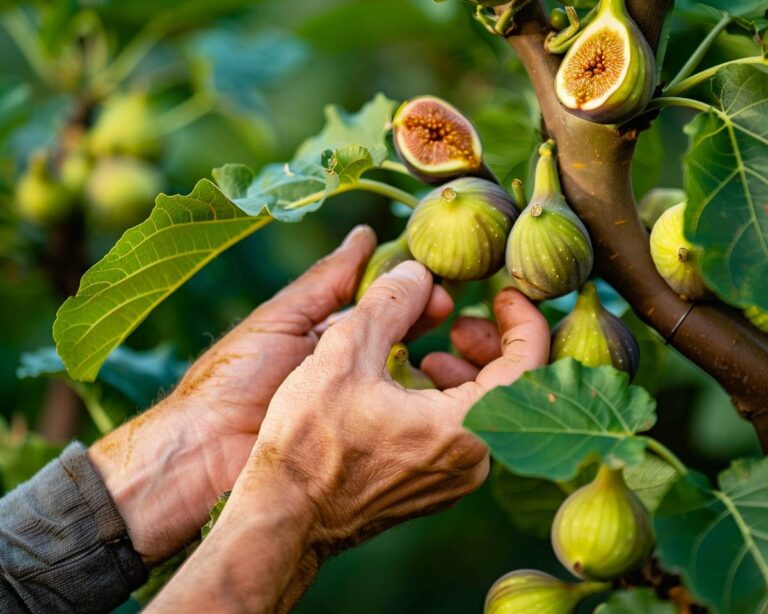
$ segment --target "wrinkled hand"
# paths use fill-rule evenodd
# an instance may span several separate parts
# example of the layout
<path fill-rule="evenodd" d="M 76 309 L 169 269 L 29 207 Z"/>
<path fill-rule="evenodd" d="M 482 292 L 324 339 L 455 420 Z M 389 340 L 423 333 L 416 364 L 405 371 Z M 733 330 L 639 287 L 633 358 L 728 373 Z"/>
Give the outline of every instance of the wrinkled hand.
<path fill-rule="evenodd" d="M 549 347 L 549 331 L 545 319 L 523 295 L 512 289 L 501 292 L 494 303 L 500 331 L 485 347 L 488 353 L 503 347 L 503 353 L 481 370 L 466 361 L 447 354 L 430 355 L 423 366 L 437 382 L 448 379 L 459 385 L 445 390 L 407 390 L 392 381 L 384 367 L 391 345 L 402 339 L 429 303 L 445 293 L 422 265 L 410 260 L 377 280 L 351 314 L 325 332 L 313 353 L 285 381 L 272 400 L 251 457 L 230 499 L 231 513 L 257 498 L 265 482 L 280 484 L 287 491 L 302 493 L 304 504 L 291 503 L 296 508 L 311 510 L 313 517 L 310 544 L 318 561 L 336 550 L 355 544 L 405 519 L 443 509 L 479 486 L 488 474 L 488 459 L 485 444 L 460 426 L 468 408 L 488 390 L 515 380 L 526 370 L 546 364 Z M 459 337 L 486 336 L 485 322 L 464 321 Z"/>

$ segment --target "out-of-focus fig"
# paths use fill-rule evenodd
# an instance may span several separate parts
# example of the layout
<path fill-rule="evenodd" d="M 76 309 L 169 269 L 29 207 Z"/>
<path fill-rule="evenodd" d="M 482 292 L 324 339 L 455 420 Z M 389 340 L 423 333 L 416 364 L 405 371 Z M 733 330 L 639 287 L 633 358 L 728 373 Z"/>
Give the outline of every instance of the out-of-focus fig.
<path fill-rule="evenodd" d="M 684 218 L 686 203 L 681 203 L 666 210 L 654 224 L 650 237 L 651 256 L 658 271 L 672 289 L 687 300 L 698 300 L 706 297 L 709 293 L 704 283 L 700 268 L 701 249 L 694 246 L 684 237 Z"/>
<path fill-rule="evenodd" d="M 648 513 L 642 503 L 626 484 L 621 471 L 601 466 L 595 479 L 589 484 L 572 493 L 560 506 L 553 523 L 551 535 L 554 550 L 562 564 L 576 575 L 586 579 L 608 581 L 620 578 L 640 567 L 652 551 L 654 539 Z"/>
<path fill-rule="evenodd" d="M 573 211 L 569 208 L 561 191 L 554 154 L 554 141 L 549 141 L 540 147 L 533 197 L 515 224 L 509 237 L 506 255 L 507 268 L 518 289 L 532 299 L 541 300 L 558 297 L 575 290 L 586 280 L 593 267 L 593 250 L 587 230 Z"/>
<path fill-rule="evenodd" d="M 452 281 L 481 279 L 493 274 L 503 265 L 505 244 L 514 220 L 518 214 L 512 199 L 501 187 L 484 179 L 466 177 L 455 180 L 432 191 L 423 198 L 412 214 L 406 230 L 409 248 L 415 259 L 422 263 L 437 275 Z"/>
<path fill-rule="evenodd" d="M 29 167 L 16 184 L 15 199 L 17 210 L 22 219 L 40 225 L 48 225 L 62 220 L 68 216 L 72 210 L 74 202 L 71 193 L 60 183 L 52 177 L 47 167 L 45 155 L 35 155 L 30 160 Z"/>
<path fill-rule="evenodd" d="M 365 292 L 372 282 L 383 274 L 388 272 L 401 263 L 412 258 L 408 245 L 406 235 L 405 234 L 392 241 L 379 245 L 371 257 L 362 276 L 356 295 L 355 302 L 359 302 Z"/>
<path fill-rule="evenodd" d="M 86 188 L 87 202 L 95 219 L 113 229 L 122 229 L 139 221 L 148 214 L 156 197 L 163 188 L 163 179 L 161 173 L 152 165 L 142 160 L 131 158 L 107 158 L 99 160 L 90 176 Z"/>
<path fill-rule="evenodd" d="M 757 307 L 753 306 L 744 310 L 745 317 L 757 328 L 763 332 L 768 333 L 768 312 L 764 311 Z"/>
<path fill-rule="evenodd" d="M 654 188 L 644 195 L 638 204 L 638 209 L 640 217 L 647 229 L 652 229 L 659 217 L 668 209 L 687 200 L 687 196 L 685 191 L 681 189 L 671 188 Z"/>
<path fill-rule="evenodd" d="M 639 348 L 634 336 L 625 324 L 602 306 L 595 285 L 587 281 L 581 288 L 575 307 L 572 312 L 558 324 L 554 331 L 552 342 L 551 357 L 553 361 L 566 357 L 572 357 L 588 367 L 611 365 L 634 376 L 639 365 Z"/>
<path fill-rule="evenodd" d="M 140 157 L 152 157 L 159 151 L 159 142 L 155 134 L 159 127 L 147 96 L 143 93 L 117 94 L 106 101 L 88 137 L 90 152 L 97 156 L 104 156 L 123 154 Z"/>
<path fill-rule="evenodd" d="M 84 151 L 75 151 L 68 154 L 63 158 L 59 171 L 60 182 L 74 195 L 82 195 L 92 168 L 92 162 Z"/>
<path fill-rule="evenodd" d="M 583 31 L 569 49 L 558 71 L 555 85 L 558 99 L 570 112 L 596 123 L 620 123 L 641 111 L 647 106 L 655 87 L 655 61 L 653 52 L 642 33 L 627 11 L 624 0 L 601 0 L 596 16 Z"/>
<path fill-rule="evenodd" d="M 567 583 L 537 570 L 519 570 L 507 574 L 498 579 L 488 592 L 485 603 L 484 614 L 571 614 L 579 603 L 589 596 L 610 590 L 610 584 L 595 582 Z"/>
<path fill-rule="evenodd" d="M 428 376 L 410 363 L 408 350 L 404 343 L 397 343 L 392 348 L 386 364 L 389 373 L 393 380 L 406 388 L 419 390 L 426 389 L 433 389 L 437 387 Z"/>
<path fill-rule="evenodd" d="M 436 184 L 465 175 L 490 177 L 483 161 L 483 148 L 479 135 L 470 121 L 457 109 L 442 99 L 432 96 L 420 96 L 404 102 L 397 111 L 393 119 L 393 140 L 398 156 L 413 175 L 424 182 Z"/>

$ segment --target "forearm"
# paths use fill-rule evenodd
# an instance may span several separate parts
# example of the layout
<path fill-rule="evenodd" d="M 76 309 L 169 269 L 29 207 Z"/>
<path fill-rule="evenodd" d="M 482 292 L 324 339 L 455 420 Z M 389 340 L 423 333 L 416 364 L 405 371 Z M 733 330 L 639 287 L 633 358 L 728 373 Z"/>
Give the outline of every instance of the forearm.
<path fill-rule="evenodd" d="M 300 596 L 313 578 L 317 568 L 317 561 L 312 548 L 312 532 L 314 511 L 305 494 L 287 478 L 251 471 L 239 478 L 235 489 L 214 529 L 150 606 L 146 612 L 214 611 L 225 613 L 287 611 Z"/>
<path fill-rule="evenodd" d="M 206 437 L 187 418 L 188 412 L 182 412 L 172 399 L 168 399 L 101 439 L 90 448 L 89 457 L 101 475 L 125 522 L 136 550 L 148 564 L 154 564 L 167 558 L 194 538 L 207 518 L 208 511 L 218 496 L 207 462 L 212 451 L 204 447 Z"/>

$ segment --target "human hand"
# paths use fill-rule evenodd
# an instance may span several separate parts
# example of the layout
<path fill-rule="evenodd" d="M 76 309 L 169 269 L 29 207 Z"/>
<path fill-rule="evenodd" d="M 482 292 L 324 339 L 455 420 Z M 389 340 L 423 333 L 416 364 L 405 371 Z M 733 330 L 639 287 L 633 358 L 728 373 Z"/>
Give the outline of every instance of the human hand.
<path fill-rule="evenodd" d="M 358 226 L 335 252 L 321 261 L 269 301 L 260 306 L 194 363 L 171 396 L 93 445 L 88 454 L 101 473 L 130 530 L 135 549 L 150 563 L 164 559 L 193 537 L 207 518 L 208 511 L 222 491 L 231 489 L 252 448 L 271 398 L 286 376 L 313 352 L 319 338 L 317 328 L 327 317 L 351 301 L 366 264 L 377 243 L 372 229 Z M 426 329 L 442 321 L 453 310 L 449 296 L 440 293 L 427 307 L 418 326 Z"/>

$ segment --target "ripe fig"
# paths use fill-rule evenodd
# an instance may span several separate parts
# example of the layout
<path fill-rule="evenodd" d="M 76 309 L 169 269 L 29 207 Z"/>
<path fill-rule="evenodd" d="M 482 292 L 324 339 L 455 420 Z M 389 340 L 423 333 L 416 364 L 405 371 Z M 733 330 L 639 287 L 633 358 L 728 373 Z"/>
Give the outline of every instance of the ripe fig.
<path fill-rule="evenodd" d="M 415 259 L 427 266 L 434 273 L 448 280 L 460 281 L 481 279 L 493 274 L 503 265 L 505 243 L 513 223 L 518 214 L 512 199 L 501 187 L 486 180 L 477 178 L 461 178 L 448 183 L 432 191 L 424 197 L 414 211 L 408 223 L 406 231 L 409 248 Z"/>
<path fill-rule="evenodd" d="M 427 389 L 433 389 L 437 387 L 428 376 L 410 363 L 408 350 L 404 343 L 397 343 L 392 348 L 386 364 L 389 373 L 393 380 L 406 388 L 418 390 Z"/>
<path fill-rule="evenodd" d="M 465 175 L 474 175 L 489 178 L 490 173 L 483 163 L 483 148 L 479 135 L 470 121 L 457 109 L 442 99 L 432 96 L 420 96 L 404 102 L 395 113 L 393 120 L 393 141 L 399 158 L 415 177 L 427 183 L 436 184 Z"/>
<path fill-rule="evenodd" d="M 669 188 L 654 188 L 644 195 L 638 204 L 638 209 L 640 217 L 647 229 L 651 229 L 659 218 L 665 211 L 673 206 L 686 201 L 687 197 L 686 193 L 683 189 Z"/>
<path fill-rule="evenodd" d="M 572 45 L 565 56 L 556 76 L 556 93 L 561 104 L 574 114 L 596 123 L 619 123 L 642 111 L 651 99 L 655 86 L 655 61 L 653 52 L 642 33 L 627 11 L 624 0 L 600 0 L 597 14 Z"/>
<path fill-rule="evenodd" d="M 684 218 L 686 203 L 681 203 L 666 210 L 654 224 L 650 237 L 651 256 L 658 271 L 672 289 L 687 300 L 698 300 L 706 297 L 709 293 L 704 283 L 700 268 L 701 249 L 692 245 L 684 236 Z"/>
<path fill-rule="evenodd" d="M 40 225 L 48 225 L 62 220 L 68 216 L 72 210 L 74 203 L 71 193 L 62 185 L 52 177 L 47 167 L 45 155 L 36 155 L 31 158 L 28 169 L 16 184 L 15 200 L 18 212 L 22 219 Z"/>
<path fill-rule="evenodd" d="M 122 154 L 140 157 L 151 157 L 158 153 L 159 141 L 155 134 L 158 128 L 156 119 L 147 97 L 144 93 L 117 94 L 106 101 L 88 137 L 90 152 L 96 156 L 107 156 L 117 154 Z"/>
<path fill-rule="evenodd" d="M 577 576 L 592 580 L 611 581 L 622 577 L 638 568 L 647 558 L 652 551 L 654 538 L 648 513 L 642 503 L 626 484 L 621 471 L 601 466 L 595 479 L 589 484 L 572 493 L 560 506 L 553 522 L 551 537 L 554 550 L 561 563 Z"/>
<path fill-rule="evenodd" d="M 768 333 L 768 312 L 764 311 L 757 307 L 753 306 L 744 310 L 745 317 L 757 328 L 763 332 Z"/>
<path fill-rule="evenodd" d="M 618 318 L 604 308 L 601 303 L 595 285 L 587 281 L 581 288 L 575 307 L 572 312 L 558 324 L 553 333 L 551 356 L 553 361 L 566 357 L 571 357 L 590 367 L 609 365 L 626 372 L 632 377 L 636 374 L 639 364 L 639 348 L 637 342 L 628 327 Z"/>
<path fill-rule="evenodd" d="M 577 289 L 586 279 L 592 270 L 593 260 L 592 246 L 587 230 L 573 211 L 569 208 L 561 191 L 554 154 L 554 141 L 548 141 L 539 149 L 540 157 L 537 165 L 533 197 L 515 224 L 509 237 L 506 255 L 507 268 L 517 288 L 533 300 L 541 300 L 558 297 Z"/>
<path fill-rule="evenodd" d="M 109 227 L 116 229 L 122 229 L 139 221 L 146 216 L 163 187 L 163 179 L 161 173 L 150 163 L 134 158 L 117 158 L 103 158 L 96 165 L 88 180 L 86 191 L 87 202 L 95 218 Z"/>
<path fill-rule="evenodd" d="M 485 603 L 484 614 L 521 614 L 525 613 L 548 614 L 571 614 L 579 603 L 588 596 L 610 590 L 610 584 L 593 582 L 567 583 L 537 570 L 519 570 L 507 574 L 498 579 L 488 592 Z"/>
<path fill-rule="evenodd" d="M 364 293 L 373 281 L 383 274 L 391 270 L 400 263 L 413 258 L 409 250 L 406 235 L 404 234 L 392 241 L 379 245 L 371 257 L 362 276 L 356 295 L 355 302 L 359 302 Z"/>

